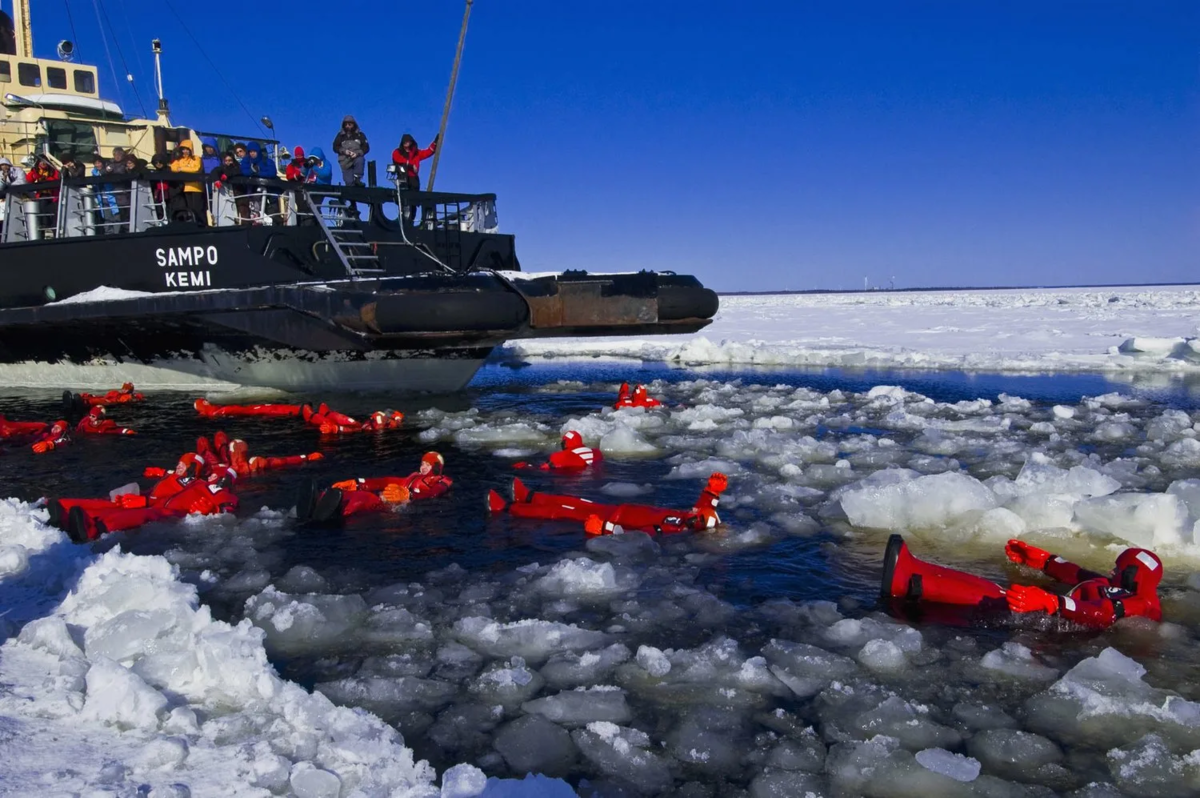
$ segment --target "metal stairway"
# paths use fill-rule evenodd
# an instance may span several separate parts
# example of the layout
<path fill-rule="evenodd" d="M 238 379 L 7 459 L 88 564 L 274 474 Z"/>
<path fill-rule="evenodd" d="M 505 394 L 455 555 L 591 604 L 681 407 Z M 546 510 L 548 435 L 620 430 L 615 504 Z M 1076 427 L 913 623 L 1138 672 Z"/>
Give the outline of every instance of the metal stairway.
<path fill-rule="evenodd" d="M 345 226 L 346 211 L 350 208 L 350 203 L 341 199 L 340 195 L 330 192 L 306 191 L 304 195 L 313 217 L 323 232 L 332 250 L 352 278 L 383 274 L 384 270 L 372 244 L 362 240 L 363 230 Z"/>

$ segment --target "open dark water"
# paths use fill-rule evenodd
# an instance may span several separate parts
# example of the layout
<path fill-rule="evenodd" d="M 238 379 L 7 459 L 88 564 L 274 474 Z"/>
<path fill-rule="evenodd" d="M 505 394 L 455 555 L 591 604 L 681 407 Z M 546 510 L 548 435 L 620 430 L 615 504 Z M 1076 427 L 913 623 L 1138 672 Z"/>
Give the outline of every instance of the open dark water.
<path fill-rule="evenodd" d="M 514 475 L 511 462 L 481 447 L 463 448 L 443 441 L 437 444 L 456 483 L 448 499 L 415 505 L 403 514 L 354 518 L 341 529 L 296 530 L 289 520 L 278 533 L 255 542 L 256 562 L 276 580 L 301 565 L 315 569 L 328 584 L 329 593 L 364 593 L 398 583 L 428 581 L 430 574 L 456 564 L 470 575 L 499 578 L 533 562 L 553 562 L 559 555 L 582 549 L 583 537 L 579 524 L 524 521 L 486 514 L 484 499 L 487 488 L 506 489 Z M 1200 407 L 1200 390 L 1189 381 L 1162 379 L 1136 384 L 1093 374 L 1040 375 L 778 369 L 724 370 L 597 362 L 523 366 L 491 365 L 483 369 L 466 391 L 452 396 L 395 398 L 358 394 L 281 398 L 276 401 L 324 400 L 337 409 L 359 417 L 376 408 L 392 407 L 411 416 L 431 407 L 456 414 L 477 407 L 482 414 L 508 410 L 556 428 L 568 418 L 584 416 L 612 403 L 611 385 L 620 382 L 705 380 L 862 392 L 880 384 L 899 385 L 942 403 L 1016 395 L 1040 404 L 1075 404 L 1083 397 L 1115 392 L 1144 398 L 1157 407 L 1190 410 Z M 242 515 L 249 516 L 264 507 L 288 511 L 301 484 L 310 478 L 321 484 L 352 477 L 410 473 L 429 446 L 421 440 L 419 425 L 386 434 L 325 438 L 296 419 L 229 419 L 219 424 L 197 417 L 189 394 L 152 393 L 143 404 L 111 408 L 109 416 L 138 430 L 137 437 L 92 437 L 42 457 L 11 447 L 0 456 L 0 494 L 31 500 L 44 496 L 98 496 L 139 477 L 146 464 L 168 467 L 201 436 L 222 429 L 249 442 L 251 454 L 282 455 L 319 451 L 326 459 L 311 466 L 248 480 L 238 485 Z M 878 559 L 849 555 L 828 530 L 809 535 L 785 538 L 766 548 L 697 555 L 697 584 L 735 607 L 750 608 L 774 598 L 837 600 L 848 615 L 878 609 Z M 532 487 L 603 499 L 597 488 L 611 482 L 653 485 L 652 493 L 632 500 L 669 506 L 690 507 L 703 480 L 663 479 L 672 468 L 664 459 L 609 458 L 600 474 L 556 478 L 537 471 L 520 472 Z M 159 524 L 95 544 L 100 550 L 116 544 L 139 554 L 166 554 L 179 563 L 181 550 L 207 563 L 204 525 Z M 247 594 L 221 590 L 221 581 L 236 573 L 236 562 L 203 576 L 181 561 L 185 579 L 197 582 L 217 617 L 239 620 Z M 58 418 L 61 395 L 48 392 L 0 393 L 0 412 L 15 420 Z M 327 660 L 278 655 L 273 659 L 284 675 L 309 686 L 332 676 Z M 696 646 L 706 630 L 692 628 L 660 645 Z M 725 520 L 746 527 L 760 520 L 752 508 L 740 507 Z M 410 744 L 440 767 L 460 760 L 444 759 L 410 734 Z M 752 625 L 739 630 L 739 642 L 749 650 L 764 643 Z M 858 434 L 861 430 L 821 430 L 816 437 Z"/>
<path fill-rule="evenodd" d="M 655 483 L 655 492 L 636 501 L 690 507 L 700 483 L 692 480 L 661 480 L 671 468 L 660 459 L 608 459 L 600 473 L 574 477 L 550 476 L 538 471 L 514 472 L 510 460 L 443 442 L 437 445 L 455 482 L 451 499 L 414 505 L 405 515 L 358 517 L 339 530 L 310 530 L 288 538 L 275 557 L 281 573 L 298 564 L 340 571 L 359 589 L 411 579 L 455 563 L 469 571 L 499 572 L 580 547 L 582 533 L 574 523 L 541 523 L 489 516 L 484 505 L 487 488 L 506 489 L 517 472 L 533 488 L 600 498 L 594 489 L 607 482 Z M 100 496 L 117 486 L 139 479 L 146 464 L 168 467 L 200 437 L 222 429 L 249 442 L 251 454 L 284 455 L 320 451 L 326 458 L 305 468 L 275 472 L 238 485 L 242 514 L 262 508 L 291 509 L 300 484 L 310 478 L 321 484 L 351 477 L 410 473 L 428 448 L 412 428 L 384 434 L 326 437 L 294 419 L 226 419 L 218 423 L 197 417 L 190 393 L 152 393 L 145 403 L 111 408 L 110 417 L 139 431 L 137 437 L 93 436 L 46 455 L 33 456 L 24 449 L 8 451 L 0 460 L 0 484 L 5 495 L 30 500 L 43 496 Z M 269 401 L 325 401 L 338 410 L 362 417 L 375 408 L 391 407 L 411 415 L 430 406 L 452 413 L 474 407 L 483 411 L 516 410 L 533 420 L 555 424 L 611 404 L 613 394 L 599 390 L 545 392 L 538 389 L 561 380 L 595 386 L 617 382 L 679 381 L 697 379 L 860 392 L 879 384 L 898 385 L 943 403 L 995 397 L 1005 393 L 1044 403 L 1077 403 L 1081 397 L 1116 392 L 1141 396 L 1163 406 L 1184 409 L 1200 408 L 1200 394 L 1183 381 L 1143 388 L 1093 374 L 1037 375 L 784 369 L 700 370 L 606 362 L 484 367 L 464 393 L 445 396 L 399 398 L 368 394 L 283 397 Z M 828 563 L 829 537 L 787 539 L 765 552 L 747 552 L 722 559 L 706 577 L 722 598 L 740 605 L 783 595 L 799 600 L 849 595 L 874 602 L 877 574 L 852 563 Z M 0 394 L 0 412 L 15 420 L 58 418 L 62 395 L 44 390 Z M 121 545 L 137 553 L 159 553 L 180 541 L 153 526 L 149 532 L 120 536 Z"/>

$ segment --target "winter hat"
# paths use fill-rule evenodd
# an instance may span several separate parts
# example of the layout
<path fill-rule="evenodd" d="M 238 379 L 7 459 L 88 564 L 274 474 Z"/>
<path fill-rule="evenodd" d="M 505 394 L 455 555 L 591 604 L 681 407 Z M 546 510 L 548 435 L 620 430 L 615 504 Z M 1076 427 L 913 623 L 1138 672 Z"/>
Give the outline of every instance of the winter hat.
<path fill-rule="evenodd" d="M 430 451 L 426 453 L 421 460 L 422 463 L 429 463 L 433 468 L 436 473 L 440 474 L 444 466 L 444 458 L 439 453 Z"/>
<path fill-rule="evenodd" d="M 564 434 L 562 440 L 562 445 L 564 450 L 580 447 L 583 445 L 583 440 L 581 435 L 579 432 L 572 430 Z"/>

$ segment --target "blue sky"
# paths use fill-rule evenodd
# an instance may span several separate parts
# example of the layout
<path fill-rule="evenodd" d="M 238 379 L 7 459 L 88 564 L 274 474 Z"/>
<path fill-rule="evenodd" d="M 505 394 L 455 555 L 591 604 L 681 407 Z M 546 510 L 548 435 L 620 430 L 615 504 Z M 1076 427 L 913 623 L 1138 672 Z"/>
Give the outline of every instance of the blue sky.
<path fill-rule="evenodd" d="M 1189 281 L 1200 275 L 1200 3 L 1147 0 L 798 2 L 476 0 L 437 185 L 441 189 L 498 193 L 501 225 L 518 236 L 518 252 L 526 270 L 651 268 L 693 273 L 720 290 L 885 287 L 1006 285 Z M 184 18 L 252 115 L 270 114 L 285 144 L 328 146 L 344 113 L 354 113 L 383 160 L 407 130 L 425 145 L 437 130 L 463 8 L 459 0 L 337 3 L 298 1 Z M 104 2 L 116 34 L 109 44 L 118 74 L 123 73 L 118 45 L 149 109 L 154 107 L 149 39 L 163 39 L 165 83 L 176 121 L 202 128 L 258 133 L 162 0 Z M 46 56 L 70 31 L 64 8 L 72 10 L 81 58 L 101 66 L 102 91 L 136 113 L 139 105 L 127 85 L 115 90 L 92 2 L 35 2 L 35 49 Z M 170 1 L 181 14 L 213 6 Z"/>

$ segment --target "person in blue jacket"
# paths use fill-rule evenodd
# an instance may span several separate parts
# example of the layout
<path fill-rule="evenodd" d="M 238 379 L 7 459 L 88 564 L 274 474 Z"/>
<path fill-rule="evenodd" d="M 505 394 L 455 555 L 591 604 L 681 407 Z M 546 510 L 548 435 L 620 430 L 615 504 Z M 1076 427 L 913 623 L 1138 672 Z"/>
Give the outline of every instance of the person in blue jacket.
<path fill-rule="evenodd" d="M 204 173 L 209 173 L 221 165 L 222 159 L 217 146 L 217 138 L 210 136 L 201 136 L 200 141 L 202 146 L 201 151 L 202 168 Z"/>
<path fill-rule="evenodd" d="M 277 178 L 278 174 L 275 163 L 266 156 L 258 142 L 251 141 L 246 144 L 247 155 L 241 160 L 241 167 L 243 175 L 250 177 L 269 178 Z"/>
<path fill-rule="evenodd" d="M 314 147 L 309 152 L 309 157 L 306 159 L 304 173 L 305 182 L 320 185 L 331 185 L 333 175 L 331 166 L 326 159 L 323 149 L 319 147 Z"/>
<path fill-rule="evenodd" d="M 248 193 L 248 214 L 252 224 L 270 223 L 278 223 L 279 200 L 274 196 L 259 197 L 260 192 L 269 195 L 273 193 L 275 189 L 251 187 Z M 240 166 L 243 176 L 270 179 L 278 179 L 278 173 L 275 162 L 266 156 L 258 142 L 251 141 L 246 144 L 247 155 L 241 160 Z M 271 217 L 268 221 L 265 217 Z"/>

